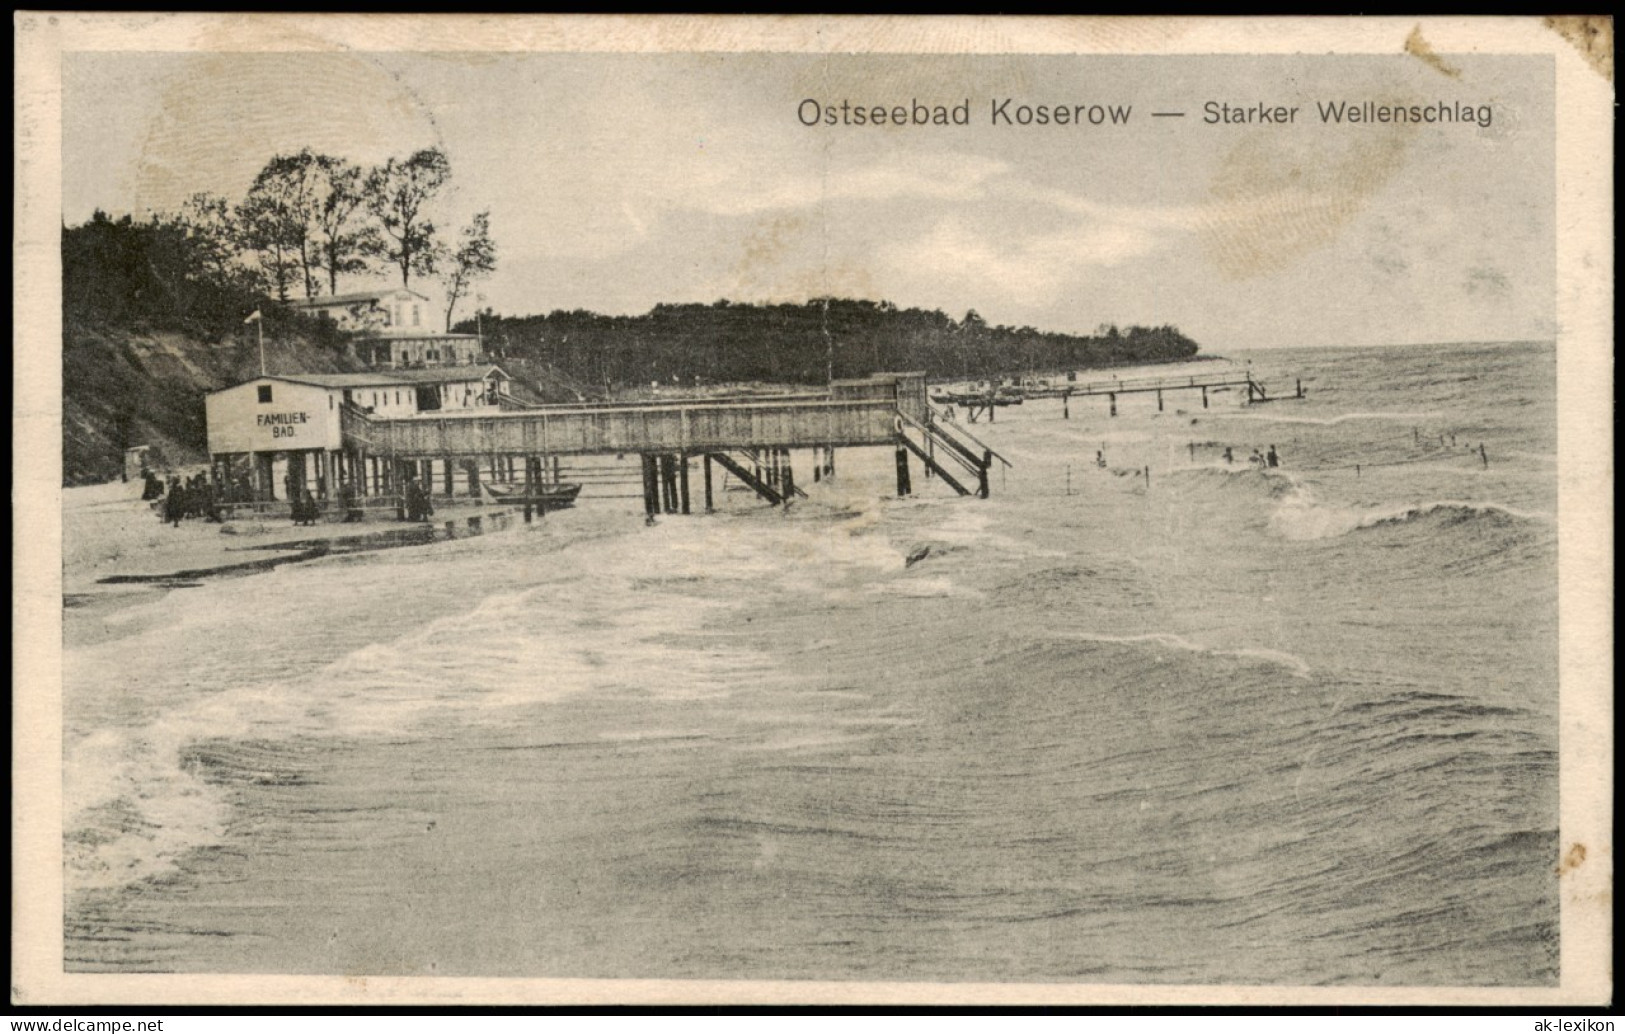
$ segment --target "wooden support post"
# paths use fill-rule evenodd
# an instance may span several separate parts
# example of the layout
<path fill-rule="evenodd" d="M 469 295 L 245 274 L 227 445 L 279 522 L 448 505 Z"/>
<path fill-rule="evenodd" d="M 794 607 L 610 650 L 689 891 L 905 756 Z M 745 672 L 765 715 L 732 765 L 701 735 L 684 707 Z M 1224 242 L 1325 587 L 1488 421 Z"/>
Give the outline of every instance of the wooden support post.
<path fill-rule="evenodd" d="M 1300 399 L 1304 398 L 1304 393 L 1301 378 L 1297 378 L 1296 383 L 1296 397 Z"/>
<path fill-rule="evenodd" d="M 829 447 L 827 453 L 827 461 L 825 469 L 825 476 L 831 478 L 835 476 L 835 457 L 836 453 L 834 447 Z"/>
<path fill-rule="evenodd" d="M 1108 414 L 1112 417 L 1117 417 L 1117 398 L 1115 393 L 1108 393 L 1109 405 L 1110 409 Z"/>
<path fill-rule="evenodd" d="M 895 461 L 896 465 L 897 494 L 900 498 L 909 495 L 911 491 L 907 450 L 903 445 L 897 445 Z"/>
<path fill-rule="evenodd" d="M 640 458 L 642 470 L 645 508 L 647 517 L 652 518 L 658 511 L 658 488 L 656 479 L 655 460 L 651 454 L 641 454 Z"/>
<path fill-rule="evenodd" d="M 979 496 L 983 499 L 988 499 L 990 494 L 988 474 L 992 464 L 993 456 L 991 450 L 984 450 L 984 454 L 978 470 L 979 488 Z"/>
<path fill-rule="evenodd" d="M 713 493 L 712 456 L 708 453 L 704 457 L 704 479 L 705 509 L 706 513 L 714 513 Z"/>
<path fill-rule="evenodd" d="M 535 495 L 536 487 L 534 475 L 535 469 L 533 458 L 527 455 L 524 459 L 524 480 L 523 489 L 525 502 L 523 509 L 523 519 L 525 523 L 531 523 L 533 519 L 533 502 Z"/>
<path fill-rule="evenodd" d="M 1156 390 L 1158 410 L 1160 412 L 1164 411 L 1164 404 L 1163 393 L 1161 389 Z"/>
<path fill-rule="evenodd" d="M 561 483 L 561 461 L 559 456 L 555 454 L 552 459 L 552 483 L 556 485 Z"/>
<path fill-rule="evenodd" d="M 679 473 L 679 484 L 680 512 L 684 515 L 691 514 L 689 483 L 689 461 L 686 453 L 680 453 L 677 458 Z"/>
<path fill-rule="evenodd" d="M 1062 394 L 1063 406 L 1063 419 L 1069 419 L 1070 417 L 1069 409 L 1070 391 L 1068 391 Z"/>
<path fill-rule="evenodd" d="M 787 506 L 795 492 L 793 470 L 790 458 L 790 453 L 787 448 L 784 452 L 784 464 L 782 470 L 782 493 Z"/>
<path fill-rule="evenodd" d="M 455 459 L 449 455 L 442 458 L 442 462 L 444 466 L 444 477 L 445 493 L 449 499 L 455 496 L 454 476 L 456 464 Z"/>
<path fill-rule="evenodd" d="M 478 457 L 474 457 L 468 462 L 469 496 L 477 501 L 481 500 L 481 483 Z"/>
<path fill-rule="evenodd" d="M 669 454 L 663 454 L 660 458 L 663 492 L 664 511 L 669 514 L 678 513 L 678 506 L 676 476 L 674 457 Z"/>
<path fill-rule="evenodd" d="M 926 434 L 925 438 L 928 456 L 931 462 L 928 462 L 925 468 L 925 476 L 928 480 L 932 475 L 932 465 L 934 462 L 934 437 Z"/>
<path fill-rule="evenodd" d="M 1202 404 L 1204 409 L 1209 409 L 1209 403 L 1208 390 L 1205 385 L 1202 389 Z"/>

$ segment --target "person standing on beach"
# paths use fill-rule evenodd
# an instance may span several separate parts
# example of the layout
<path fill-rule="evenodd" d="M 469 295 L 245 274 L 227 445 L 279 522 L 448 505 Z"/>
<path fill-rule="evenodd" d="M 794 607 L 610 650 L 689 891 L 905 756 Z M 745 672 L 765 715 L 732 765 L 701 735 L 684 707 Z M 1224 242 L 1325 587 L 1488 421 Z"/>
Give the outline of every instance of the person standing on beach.
<path fill-rule="evenodd" d="M 344 485 L 341 491 L 341 501 L 346 513 L 344 523 L 357 523 L 362 521 L 364 516 L 357 488 L 352 482 Z"/>
<path fill-rule="evenodd" d="M 209 522 L 214 523 L 224 523 L 218 507 L 217 494 L 214 484 L 208 478 L 204 477 L 200 481 L 196 494 L 196 503 L 199 515 Z"/>
<path fill-rule="evenodd" d="M 1227 465 L 1233 464 L 1233 449 L 1230 447 L 1225 447 L 1223 454 L 1223 458 Z"/>
<path fill-rule="evenodd" d="M 1267 467 L 1274 468 L 1279 466 L 1279 460 L 1277 451 L 1275 445 L 1271 444 L 1267 454 Z"/>
<path fill-rule="evenodd" d="M 181 484 L 178 478 L 170 477 L 164 503 L 164 520 L 178 528 L 184 515 L 185 502 L 182 496 Z"/>

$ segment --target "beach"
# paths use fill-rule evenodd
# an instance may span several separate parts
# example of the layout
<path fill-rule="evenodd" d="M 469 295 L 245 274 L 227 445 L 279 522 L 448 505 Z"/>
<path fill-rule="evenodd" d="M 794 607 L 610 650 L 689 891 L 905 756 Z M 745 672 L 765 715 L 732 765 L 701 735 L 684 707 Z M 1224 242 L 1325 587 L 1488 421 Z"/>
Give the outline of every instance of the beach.
<path fill-rule="evenodd" d="M 914 466 L 912 497 L 895 499 L 891 449 L 842 451 L 834 479 L 813 483 L 809 453 L 793 458 L 805 499 L 782 511 L 730 491 L 716 514 L 644 520 L 638 499 L 593 498 L 532 524 L 454 541 L 310 558 L 246 576 L 119 588 L 98 580 L 124 571 L 178 571 L 310 530 L 229 536 L 196 520 L 172 530 L 115 484 L 65 492 L 64 795 L 67 961 L 70 971 L 1361 985 L 1554 985 L 1557 974 L 1557 654 L 1555 349 L 1536 343 L 1274 351 L 1229 357 L 1282 395 L 1301 377 L 1306 396 L 1244 406 L 1244 394 L 1125 396 L 1111 418 L 1105 400 L 1035 400 L 966 427 L 999 453 L 987 500 L 961 498 Z M 1110 372 L 1178 376 L 1208 363 Z M 1269 448 L 1281 465 L 1258 470 L 1247 457 Z"/>

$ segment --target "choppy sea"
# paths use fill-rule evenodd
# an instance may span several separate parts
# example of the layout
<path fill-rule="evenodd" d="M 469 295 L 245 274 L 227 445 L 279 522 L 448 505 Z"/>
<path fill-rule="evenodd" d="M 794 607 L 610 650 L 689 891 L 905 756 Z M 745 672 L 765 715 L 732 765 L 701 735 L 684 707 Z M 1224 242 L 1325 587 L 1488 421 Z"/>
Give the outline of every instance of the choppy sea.
<path fill-rule="evenodd" d="M 343 556 L 171 591 L 101 617 L 96 636 L 77 636 L 71 611 L 64 653 L 66 964 L 71 971 L 1407 985 L 1555 984 L 1558 975 L 1555 349 L 1540 343 L 1268 352 L 1233 358 L 1280 395 L 1301 378 L 1307 397 L 1245 407 L 1241 394 L 1124 396 L 1115 419 L 1101 400 L 1032 401 L 967 428 L 1003 455 L 989 500 L 961 499 L 914 467 L 915 496 L 894 500 L 889 450 L 838 452 L 835 480 L 811 484 L 809 456 L 794 458 L 809 499 L 782 513 L 721 490 L 722 513 L 644 523 L 637 498 L 591 498 L 534 526 L 455 542 Z M 1260 472 L 1246 457 L 1274 445 L 1283 465 Z"/>

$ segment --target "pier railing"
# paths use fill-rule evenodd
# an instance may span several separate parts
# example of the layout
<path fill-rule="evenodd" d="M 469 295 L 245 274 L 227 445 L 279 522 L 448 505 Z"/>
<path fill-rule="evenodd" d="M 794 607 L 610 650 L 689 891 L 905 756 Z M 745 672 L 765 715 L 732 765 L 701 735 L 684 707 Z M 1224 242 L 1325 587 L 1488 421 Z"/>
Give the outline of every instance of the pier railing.
<path fill-rule="evenodd" d="M 404 458 L 500 454 L 547 455 L 622 453 L 693 452 L 747 448 L 844 447 L 891 444 L 896 438 L 897 403 L 891 400 L 817 400 L 656 406 L 548 408 L 495 414 L 453 414 L 393 419 L 364 418 L 345 422 L 345 434 L 367 442 L 368 450 Z"/>

